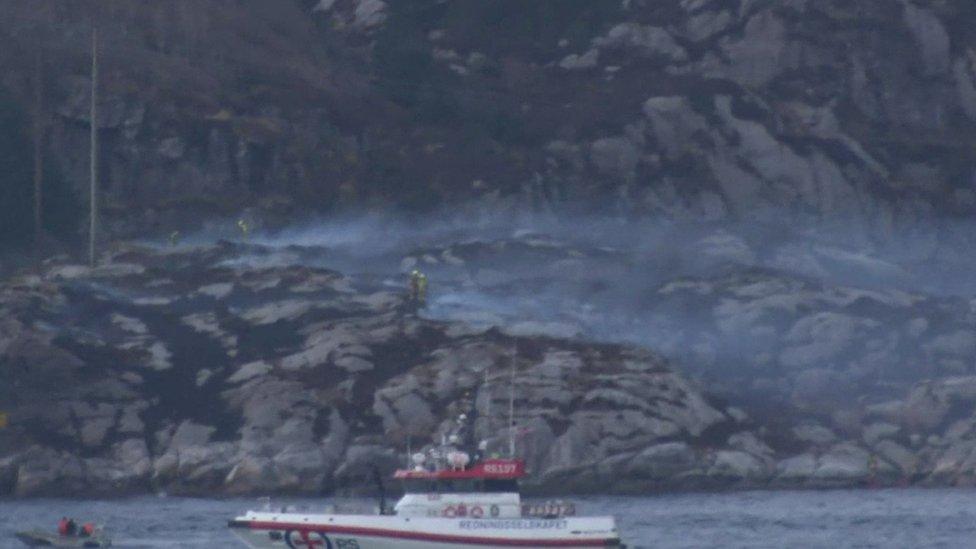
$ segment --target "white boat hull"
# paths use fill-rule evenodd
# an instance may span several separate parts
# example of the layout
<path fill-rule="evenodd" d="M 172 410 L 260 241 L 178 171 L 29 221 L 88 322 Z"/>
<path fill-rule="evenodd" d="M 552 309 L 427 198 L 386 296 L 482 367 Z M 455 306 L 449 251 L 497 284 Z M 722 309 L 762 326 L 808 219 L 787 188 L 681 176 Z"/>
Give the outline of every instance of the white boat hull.
<path fill-rule="evenodd" d="M 298 548 L 303 549 L 418 549 L 435 547 L 439 549 L 467 548 L 554 547 L 621 547 L 613 517 L 539 519 L 522 518 L 514 519 L 426 518 L 389 516 L 329 515 L 307 515 L 295 513 L 251 513 L 230 522 L 231 530 L 249 547 L 264 549 Z"/>

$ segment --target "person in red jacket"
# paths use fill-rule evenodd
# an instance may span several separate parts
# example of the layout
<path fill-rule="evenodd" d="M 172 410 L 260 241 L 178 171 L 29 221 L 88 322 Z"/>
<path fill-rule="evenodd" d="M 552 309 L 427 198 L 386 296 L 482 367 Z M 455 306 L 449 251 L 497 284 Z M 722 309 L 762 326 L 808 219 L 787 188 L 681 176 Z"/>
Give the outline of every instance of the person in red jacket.
<path fill-rule="evenodd" d="M 68 521 L 67 517 L 63 517 L 58 523 L 57 531 L 59 535 L 64 536 L 68 536 Z"/>
<path fill-rule="evenodd" d="M 95 525 L 91 522 L 87 522 L 82 525 L 80 536 L 83 537 L 93 537 L 95 529 Z"/>

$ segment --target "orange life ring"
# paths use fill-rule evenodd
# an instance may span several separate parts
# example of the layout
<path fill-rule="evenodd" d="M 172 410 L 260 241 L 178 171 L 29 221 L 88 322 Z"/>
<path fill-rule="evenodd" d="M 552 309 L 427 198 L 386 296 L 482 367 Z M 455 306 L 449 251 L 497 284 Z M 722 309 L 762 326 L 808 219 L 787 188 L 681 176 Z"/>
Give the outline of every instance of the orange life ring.
<path fill-rule="evenodd" d="M 455 506 L 451 505 L 449 505 L 444 509 L 443 514 L 445 517 L 450 518 L 454 518 L 457 514 Z"/>
<path fill-rule="evenodd" d="M 470 516 L 474 518 L 482 518 L 484 514 L 484 513 L 483 509 L 479 506 L 475 506 L 471 508 L 470 512 Z"/>

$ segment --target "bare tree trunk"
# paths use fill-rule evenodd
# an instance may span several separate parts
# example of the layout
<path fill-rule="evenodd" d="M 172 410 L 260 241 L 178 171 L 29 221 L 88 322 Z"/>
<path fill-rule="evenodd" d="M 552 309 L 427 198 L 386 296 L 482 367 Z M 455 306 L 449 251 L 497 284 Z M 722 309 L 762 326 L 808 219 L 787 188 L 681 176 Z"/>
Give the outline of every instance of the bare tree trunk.
<path fill-rule="evenodd" d="M 45 128 L 43 102 L 43 43 L 38 45 L 35 57 L 34 92 L 34 175 L 34 207 L 35 251 L 39 252 L 42 244 L 43 222 L 42 215 L 43 193 L 43 142 Z"/>
<path fill-rule="evenodd" d="M 97 107 L 98 72 L 98 41 L 97 28 L 93 22 L 92 33 L 92 48 L 91 87 L 90 138 L 91 152 L 90 165 L 91 169 L 90 194 L 90 215 L 89 262 L 93 268 L 96 264 L 96 246 L 98 207 L 97 199 L 98 155 L 98 130 Z"/>

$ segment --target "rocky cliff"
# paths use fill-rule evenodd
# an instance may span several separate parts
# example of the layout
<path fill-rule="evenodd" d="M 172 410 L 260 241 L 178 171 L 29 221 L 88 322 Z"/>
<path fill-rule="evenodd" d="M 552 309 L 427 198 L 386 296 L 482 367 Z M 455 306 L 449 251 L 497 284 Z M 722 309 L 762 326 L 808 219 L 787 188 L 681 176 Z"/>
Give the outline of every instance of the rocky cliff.
<path fill-rule="evenodd" d="M 37 111 L 44 125 L 52 199 L 66 192 L 61 210 L 84 208 L 87 167 L 89 26 L 92 18 L 101 28 L 104 78 L 98 127 L 103 135 L 103 184 L 109 211 L 105 221 L 118 235 L 188 228 L 203 214 L 236 215 L 249 208 L 277 221 L 305 212 L 384 206 L 428 210 L 438 205 L 474 200 L 489 207 L 549 208 L 583 204 L 588 208 L 683 219 L 737 219 L 790 214 L 814 218 L 854 217 L 880 232 L 935 215 L 970 215 L 976 205 L 971 149 L 976 125 L 976 59 L 969 4 L 936 0 L 806 1 L 734 0 L 521 2 L 498 0 L 471 5 L 452 1 L 313 0 L 260 1 L 229 7 L 223 2 L 69 5 L 4 1 L 0 32 L 7 46 L 0 55 L 7 110 L 21 113 L 19 137 L 28 139 L 38 73 L 43 94 Z M 29 185 L 29 170 L 17 171 L 14 184 Z M 9 199 L 29 201 L 30 192 Z"/>
<path fill-rule="evenodd" d="M 584 344 L 542 337 L 517 337 L 495 330 L 425 320 L 408 311 L 401 293 L 322 269 L 282 266 L 255 269 L 240 266 L 237 245 L 222 245 L 174 252 L 124 247 L 111 254 L 111 263 L 93 270 L 75 265 L 52 264 L 43 275 L 15 279 L 3 288 L 3 400 L 10 409 L 11 429 L 3 433 L 2 489 L 20 495 L 161 490 L 184 493 L 284 491 L 314 493 L 363 484 L 377 465 L 387 472 L 400 462 L 411 439 L 416 448 L 439 438 L 461 412 L 471 415 L 478 439 L 504 437 L 509 386 L 516 385 L 520 444 L 543 485 L 612 456 L 668 441 L 692 455 L 691 447 L 724 443 L 720 435 L 738 422 L 650 353 L 611 345 Z"/>
<path fill-rule="evenodd" d="M 8 130 L 0 138 L 0 242 L 21 242 L 30 228 L 32 132 L 40 124 L 46 228 L 69 252 L 0 281 L 0 409 L 10 411 L 11 428 L 0 431 L 0 492 L 24 495 L 158 490 L 185 493 L 327 492 L 361 486 L 375 464 L 389 471 L 409 445 L 428 443 L 463 413 L 474 418 L 478 438 L 498 431 L 510 372 L 518 385 L 519 449 L 532 465 L 534 490 L 644 491 L 656 488 L 818 486 L 913 483 L 970 484 L 976 465 L 972 251 L 976 170 L 971 153 L 976 119 L 976 11 L 966 3 L 934 0 L 807 1 L 711 0 L 594 2 L 311 0 L 61 3 L 0 0 L 0 119 Z M 90 125 L 100 132 L 105 256 L 97 269 L 78 266 L 71 245 L 84 235 Z M 418 266 L 432 277 L 431 305 L 418 315 L 402 303 L 403 272 Z M 99 119 L 90 121 L 88 66 L 92 23 L 99 27 L 102 73 Z M 215 235 L 236 239 L 238 218 L 251 228 L 243 241 L 215 243 Z M 383 212 L 343 225 L 345 213 Z"/>
<path fill-rule="evenodd" d="M 858 358 L 830 371 L 831 353 L 843 347 L 838 337 L 861 341 L 872 320 L 821 312 L 796 321 L 791 334 L 828 334 L 831 345 L 791 336 L 778 361 L 788 368 L 796 357 L 820 357 L 821 369 L 810 368 L 806 382 L 756 360 L 769 379 L 756 375 L 747 390 L 710 396 L 657 355 L 628 345 L 591 343 L 552 333 L 552 324 L 469 317 L 467 321 L 430 319 L 450 291 L 440 287 L 430 310 L 419 315 L 406 306 L 397 280 L 304 266 L 336 252 L 314 246 L 284 248 L 225 242 L 185 247 L 117 246 L 95 270 L 53 258 L 40 273 L 11 278 L 0 287 L 2 401 L 9 412 L 10 428 L 0 431 L 0 493 L 17 495 L 114 494 L 151 491 L 194 494 L 237 493 L 325 493 L 369 486 L 374 465 L 387 473 L 403 461 L 404 452 L 439 439 L 463 412 L 472 420 L 475 437 L 504 447 L 508 392 L 514 375 L 518 448 L 533 472 L 529 487 L 538 492 L 642 492 L 661 489 L 848 486 L 910 483 L 969 484 L 974 477 L 976 381 L 964 367 L 954 378 L 935 365 L 939 378 L 915 382 L 924 372 L 885 385 L 884 399 L 830 376 L 851 376 L 872 364 Z M 661 290 L 666 296 L 685 291 L 707 300 L 712 292 L 732 292 L 719 302 L 755 312 L 735 316 L 746 324 L 785 313 L 761 310 L 796 300 L 770 291 L 782 282 L 746 280 L 719 291 L 717 283 L 691 282 Z M 926 336 L 918 320 L 906 327 L 934 353 L 965 352 L 962 335 Z M 870 312 L 876 296 L 828 293 L 809 297 Z M 794 388 L 793 404 L 776 401 L 777 384 Z M 908 298 L 873 307 L 917 307 Z M 763 390 L 769 395 L 765 408 L 750 400 Z M 863 353 L 884 351 L 869 341 Z M 466 261 L 458 251 L 453 264 Z"/>

